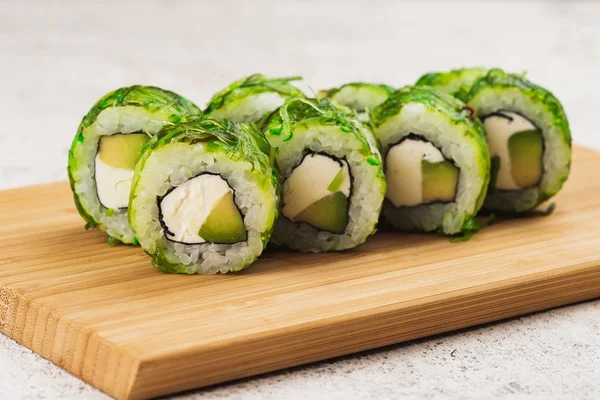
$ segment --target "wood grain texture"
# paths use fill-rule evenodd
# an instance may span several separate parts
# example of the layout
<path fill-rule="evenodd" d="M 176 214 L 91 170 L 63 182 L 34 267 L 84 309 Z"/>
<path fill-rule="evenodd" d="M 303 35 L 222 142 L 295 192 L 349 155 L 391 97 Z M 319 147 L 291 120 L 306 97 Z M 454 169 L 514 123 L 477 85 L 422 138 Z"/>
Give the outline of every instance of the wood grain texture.
<path fill-rule="evenodd" d="M 572 176 L 556 200 L 557 208 L 552 217 L 503 221 L 474 236 L 470 242 L 456 244 L 434 235 L 410 235 L 388 232 L 375 234 L 366 244 L 349 252 L 318 255 L 269 250 L 253 267 L 240 273 L 214 276 L 167 275 L 152 268 L 142 249 L 127 246 L 107 247 L 104 233 L 84 230 L 66 182 L 0 192 L 0 331 L 109 394 L 120 399 L 140 399 L 208 385 L 461 328 L 600 296 L 600 182 L 595 177 L 600 164 L 600 154 L 576 147 Z"/>

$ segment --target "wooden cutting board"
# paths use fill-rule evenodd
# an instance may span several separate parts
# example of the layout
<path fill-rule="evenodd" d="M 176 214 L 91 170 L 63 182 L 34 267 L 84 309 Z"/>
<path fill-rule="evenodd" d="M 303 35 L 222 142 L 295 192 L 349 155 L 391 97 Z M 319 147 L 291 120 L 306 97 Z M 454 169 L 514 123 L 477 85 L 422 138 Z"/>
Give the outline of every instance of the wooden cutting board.
<path fill-rule="evenodd" d="M 576 147 L 572 175 L 563 192 L 556 199 L 556 210 L 552 216 L 501 222 L 477 234 L 467 243 L 454 243 L 435 235 L 412 235 L 397 233 L 378 233 L 357 249 L 341 253 L 302 254 L 286 251 L 269 251 L 252 267 L 240 273 L 214 276 L 167 275 L 154 269 L 141 249 L 130 246 L 107 247 L 104 233 L 84 230 L 66 182 L 0 192 L 0 331 L 105 392 L 120 399 L 140 399 L 208 385 L 448 331 L 600 296 L 600 153 Z"/>

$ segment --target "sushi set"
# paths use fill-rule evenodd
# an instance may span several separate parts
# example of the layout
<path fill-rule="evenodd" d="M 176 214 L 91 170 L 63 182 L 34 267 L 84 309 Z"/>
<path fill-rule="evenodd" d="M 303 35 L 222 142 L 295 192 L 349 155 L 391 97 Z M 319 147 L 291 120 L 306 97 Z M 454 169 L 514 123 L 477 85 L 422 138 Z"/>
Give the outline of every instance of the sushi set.
<path fill-rule="evenodd" d="M 143 399 L 202 387 L 600 297 L 600 182 L 595 175 L 600 166 L 600 153 L 572 145 L 564 108 L 549 91 L 501 70 L 466 69 L 424 75 L 415 85 L 396 89 L 382 84 L 352 83 L 307 97 L 292 84 L 297 78 L 271 79 L 257 74 L 240 80 L 215 95 L 203 111 L 178 94 L 154 87 L 136 86 L 119 89 L 101 98 L 82 121 L 69 152 L 69 181 L 0 192 L 0 332 L 117 399 Z M 537 207 L 550 198 L 554 207 Z"/>
<path fill-rule="evenodd" d="M 475 218 L 480 210 L 524 215 L 558 192 L 569 175 L 571 159 L 571 136 L 567 118 L 559 101 L 548 91 L 519 76 L 496 69 L 471 68 L 423 75 L 415 85 L 396 89 L 384 84 L 352 83 L 320 92 L 318 98 L 308 98 L 291 83 L 300 77 L 271 79 L 257 74 L 238 80 L 213 96 L 204 112 L 181 95 L 154 87 L 137 86 L 122 88 L 103 96 L 83 119 L 69 153 L 69 177 L 77 208 L 87 225 L 107 232 L 110 243 L 140 244 L 156 268 L 169 272 L 210 274 L 238 271 L 253 264 L 269 243 L 307 252 L 344 251 L 358 246 L 374 233 L 379 220 L 401 231 L 431 232 L 468 238 L 482 224 Z"/>

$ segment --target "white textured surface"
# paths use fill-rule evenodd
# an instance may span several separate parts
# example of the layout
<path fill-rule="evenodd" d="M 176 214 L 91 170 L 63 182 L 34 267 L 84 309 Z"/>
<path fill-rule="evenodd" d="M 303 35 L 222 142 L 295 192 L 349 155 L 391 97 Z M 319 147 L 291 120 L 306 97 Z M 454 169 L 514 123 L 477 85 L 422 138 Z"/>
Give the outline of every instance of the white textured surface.
<path fill-rule="evenodd" d="M 80 119 L 98 97 L 115 87 L 139 83 L 171 88 L 202 105 L 213 92 L 240 76 L 260 71 L 275 76 L 302 74 L 314 91 L 351 80 L 382 81 L 396 86 L 413 82 L 422 72 L 466 65 L 501 66 L 509 70 L 528 71 L 530 79 L 549 87 L 564 102 L 576 142 L 600 148 L 597 126 L 600 60 L 600 2 L 557 2 L 394 2 L 254 1 L 238 5 L 225 1 L 198 3 L 179 1 L 121 3 L 0 1 L 0 189 L 65 179 L 67 150 Z M 287 399 L 328 398 L 457 398 L 600 399 L 600 302 L 596 301 L 538 314 L 476 329 L 326 362 L 187 394 L 188 398 Z M 0 334 L 0 398 L 105 399 L 102 394 Z"/>

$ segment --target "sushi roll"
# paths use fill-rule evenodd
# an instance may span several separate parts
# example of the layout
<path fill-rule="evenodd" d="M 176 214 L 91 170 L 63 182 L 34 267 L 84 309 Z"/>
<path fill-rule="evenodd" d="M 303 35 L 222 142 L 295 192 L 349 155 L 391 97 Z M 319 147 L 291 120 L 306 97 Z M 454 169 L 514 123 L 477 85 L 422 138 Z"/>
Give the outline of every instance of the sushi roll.
<path fill-rule="evenodd" d="M 276 159 L 283 177 L 281 213 L 273 237 L 275 243 L 304 251 L 317 252 L 349 249 L 363 243 L 375 230 L 385 192 L 385 179 L 383 173 L 381 157 L 372 134 L 356 118 L 356 114 L 344 107 L 335 105 L 328 99 L 320 101 L 312 99 L 290 98 L 263 123 L 263 131 L 276 153 Z"/>
<path fill-rule="evenodd" d="M 398 229 L 409 231 L 438 231 L 450 236 L 465 232 L 483 203 L 490 177 L 490 161 L 482 128 L 479 122 L 471 119 L 469 111 L 462 102 L 448 95 L 423 87 L 405 87 L 396 91 L 382 104 L 371 113 L 372 124 L 376 136 L 381 144 L 387 182 L 387 191 L 382 213 L 385 220 Z"/>
<path fill-rule="evenodd" d="M 333 101 L 339 104 L 350 108 L 357 112 L 360 120 L 364 122 L 369 121 L 368 113 L 373 110 L 382 103 L 394 92 L 394 88 L 384 84 L 380 84 L 357 82 L 353 82 L 340 86 L 342 87 L 319 91 L 319 98 L 329 98 Z"/>
<path fill-rule="evenodd" d="M 157 268 L 167 272 L 193 274 L 209 274 L 239 270 L 248 266 L 261 254 L 269 239 L 277 216 L 278 204 L 278 180 L 272 157 L 272 150 L 262 134 L 252 125 L 223 122 L 199 117 L 180 124 L 167 125 L 147 143 L 135 168 L 129 205 L 129 222 L 141 246 L 152 258 L 152 264 Z"/>
<path fill-rule="evenodd" d="M 551 92 L 528 81 L 519 75 L 509 74 L 499 69 L 492 69 L 476 78 L 465 80 L 463 74 L 453 72 L 436 74 L 436 82 L 461 82 L 461 90 L 454 95 L 459 96 L 473 108 L 476 114 L 483 122 L 487 135 L 487 141 L 492 163 L 492 177 L 489 191 L 483 207 L 489 210 L 512 213 L 518 213 L 530 211 L 559 191 L 569 175 L 571 159 L 571 136 L 568 120 L 561 104 Z"/>
<path fill-rule="evenodd" d="M 83 119 L 78 129 L 69 152 L 68 167 L 68 174 L 77 210 L 87 223 L 86 228 L 97 227 L 109 234 L 109 243 L 119 242 L 132 243 L 134 238 L 133 233 L 127 222 L 127 212 L 131 183 L 135 164 L 141 149 L 148 140 L 160 130 L 162 126 L 201 112 L 193 103 L 175 93 L 154 87 L 146 86 L 123 87 L 107 94 L 97 102 Z"/>
<path fill-rule="evenodd" d="M 304 93 L 289 82 L 303 79 L 299 77 L 277 78 L 269 78 L 259 73 L 234 82 L 224 89 L 218 92 L 213 96 L 204 113 L 218 120 L 229 120 L 235 122 L 257 122 L 281 106 L 286 98 L 294 96 L 304 97 Z"/>
<path fill-rule="evenodd" d="M 520 76 L 506 73 L 498 69 L 494 69 L 474 83 L 465 100 L 474 110 L 483 122 L 487 135 L 487 141 L 492 163 L 492 179 L 484 207 L 490 210 L 521 213 L 531 210 L 557 193 L 567 179 L 570 171 L 571 157 L 571 135 L 568 120 L 561 104 L 551 92 L 528 81 Z"/>

